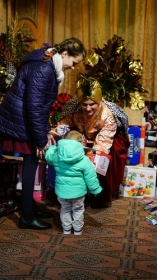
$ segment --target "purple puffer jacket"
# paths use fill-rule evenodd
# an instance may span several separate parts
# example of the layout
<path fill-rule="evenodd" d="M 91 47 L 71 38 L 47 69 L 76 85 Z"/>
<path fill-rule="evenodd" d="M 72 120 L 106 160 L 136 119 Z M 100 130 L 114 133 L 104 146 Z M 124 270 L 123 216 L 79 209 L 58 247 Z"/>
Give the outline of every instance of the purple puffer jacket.
<path fill-rule="evenodd" d="M 8 135 L 16 139 L 21 140 L 34 142 L 37 147 L 44 147 L 47 143 L 47 133 L 50 129 L 48 122 L 50 112 L 52 103 L 55 101 L 57 94 L 58 90 L 58 86 L 54 66 L 52 60 L 45 62 L 42 61 L 45 49 L 46 48 L 35 50 L 28 54 L 22 62 L 22 67 L 15 79 L 11 88 L 5 97 L 0 107 L 0 133 Z"/>

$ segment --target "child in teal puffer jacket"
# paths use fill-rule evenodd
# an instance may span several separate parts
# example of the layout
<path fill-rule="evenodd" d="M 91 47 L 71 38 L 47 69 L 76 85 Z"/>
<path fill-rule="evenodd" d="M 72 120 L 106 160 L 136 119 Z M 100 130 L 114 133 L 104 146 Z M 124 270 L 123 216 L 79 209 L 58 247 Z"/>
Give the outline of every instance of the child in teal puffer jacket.
<path fill-rule="evenodd" d="M 58 200 L 61 205 L 60 216 L 64 234 L 70 234 L 72 227 L 75 235 L 81 235 L 83 230 L 84 222 L 84 210 L 85 212 L 84 204 L 85 196 L 87 193 L 87 187 L 94 196 L 98 194 L 103 190 L 99 183 L 93 164 L 85 154 L 82 143 L 83 143 L 83 139 L 81 134 L 75 130 L 71 130 L 65 134 L 64 139 L 58 140 L 58 147 L 53 145 L 49 147 L 45 154 L 45 158 L 49 165 L 54 166 L 56 173 L 55 187 L 55 191 Z"/>

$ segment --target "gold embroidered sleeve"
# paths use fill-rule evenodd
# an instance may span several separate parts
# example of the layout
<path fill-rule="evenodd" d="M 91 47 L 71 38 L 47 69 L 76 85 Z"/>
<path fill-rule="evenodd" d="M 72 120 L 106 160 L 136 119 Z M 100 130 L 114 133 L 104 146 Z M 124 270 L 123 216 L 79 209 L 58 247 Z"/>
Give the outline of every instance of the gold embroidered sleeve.
<path fill-rule="evenodd" d="M 108 154 L 110 153 L 110 149 L 112 145 L 114 137 L 115 133 L 116 135 L 117 125 L 115 119 L 111 112 L 108 111 L 104 112 L 103 119 L 101 120 L 103 123 L 103 125 L 101 129 L 98 133 L 95 139 L 93 148 L 97 150 L 103 151 Z M 109 114 L 108 116 L 106 115 Z"/>

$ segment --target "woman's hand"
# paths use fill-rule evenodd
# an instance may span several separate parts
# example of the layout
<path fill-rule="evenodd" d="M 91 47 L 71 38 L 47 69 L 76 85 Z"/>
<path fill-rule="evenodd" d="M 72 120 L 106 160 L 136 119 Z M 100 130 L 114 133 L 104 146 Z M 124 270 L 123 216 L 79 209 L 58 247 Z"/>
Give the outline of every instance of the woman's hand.
<path fill-rule="evenodd" d="M 58 136 L 59 138 L 59 136 L 54 130 L 50 130 L 47 134 L 48 141 L 47 145 L 49 145 L 49 146 L 53 144 L 56 145 L 56 141 L 53 135 Z"/>
<path fill-rule="evenodd" d="M 36 149 L 36 156 L 40 159 L 44 159 L 45 154 L 46 150 L 50 147 L 49 146 L 53 144 L 54 145 L 56 145 L 56 141 L 54 137 L 53 136 L 53 135 L 57 135 L 58 137 L 58 134 L 54 131 L 52 130 L 48 132 L 47 135 L 48 141 L 46 145 L 44 145 L 46 146 L 42 148 L 38 147 Z"/>

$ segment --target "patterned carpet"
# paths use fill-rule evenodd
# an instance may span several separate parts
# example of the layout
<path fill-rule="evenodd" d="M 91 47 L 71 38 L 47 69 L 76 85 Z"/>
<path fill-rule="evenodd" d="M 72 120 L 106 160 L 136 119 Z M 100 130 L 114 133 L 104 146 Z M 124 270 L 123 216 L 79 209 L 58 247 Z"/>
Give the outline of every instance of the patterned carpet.
<path fill-rule="evenodd" d="M 127 280 L 137 279 L 144 280 L 157 279 L 157 226 L 151 226 L 145 220 L 146 212 L 144 211 L 139 199 L 133 198 L 121 198 L 114 201 L 111 208 L 96 210 L 87 208 L 85 214 L 85 226 L 83 234 L 81 237 L 72 234 L 67 236 L 63 235 L 60 227 L 59 208 L 57 205 L 53 205 L 49 200 L 41 204 L 42 208 L 46 205 L 53 213 L 53 229 L 44 231 L 20 230 L 17 226 L 19 214 L 18 211 L 7 216 L 0 218 L 0 279 L 6 280 L 51 280 Z"/>

